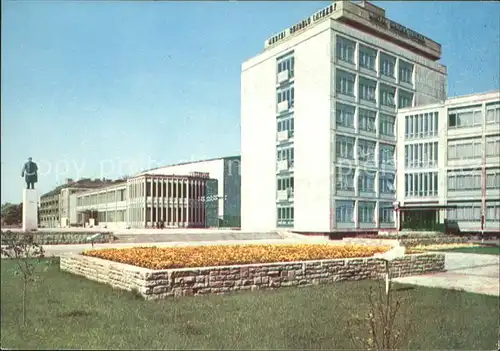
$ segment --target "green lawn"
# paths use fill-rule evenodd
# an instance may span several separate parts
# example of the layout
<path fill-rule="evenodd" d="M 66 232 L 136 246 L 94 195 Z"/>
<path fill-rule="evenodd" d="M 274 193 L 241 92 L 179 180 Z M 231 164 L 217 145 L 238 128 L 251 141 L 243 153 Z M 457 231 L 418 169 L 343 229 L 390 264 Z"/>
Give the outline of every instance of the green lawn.
<path fill-rule="evenodd" d="M 21 278 L 12 275 L 13 261 L 1 260 L 1 346 L 6 348 L 41 349 L 77 348 L 82 349 L 309 349 L 345 349 L 352 348 L 345 331 L 346 323 L 351 316 L 367 313 L 368 303 L 366 297 L 368 287 L 377 283 L 364 281 L 300 288 L 287 288 L 277 291 L 239 293 L 231 295 L 190 297 L 160 301 L 143 301 L 135 299 L 132 294 L 115 290 L 106 285 L 97 283 L 59 271 L 58 264 L 53 264 L 42 274 L 43 280 L 29 293 L 28 326 L 21 328 Z M 498 298 L 454 291 L 416 287 L 398 290 L 396 294 L 407 298 L 413 303 L 402 308 L 415 323 L 415 331 L 410 347 L 414 349 L 495 349 L 498 341 Z"/>
<path fill-rule="evenodd" d="M 438 251 L 449 252 L 457 252 L 466 253 L 485 254 L 496 255 L 500 255 L 500 247 L 490 246 L 483 246 L 479 247 L 463 247 L 451 249 L 441 250 Z"/>

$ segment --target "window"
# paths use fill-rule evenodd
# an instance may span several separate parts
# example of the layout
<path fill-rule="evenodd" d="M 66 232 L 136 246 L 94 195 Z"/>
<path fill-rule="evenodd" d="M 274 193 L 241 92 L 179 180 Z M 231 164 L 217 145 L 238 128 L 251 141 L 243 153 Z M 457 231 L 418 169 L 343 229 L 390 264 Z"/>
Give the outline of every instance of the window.
<path fill-rule="evenodd" d="M 447 177 L 448 187 L 448 191 L 475 190 L 481 189 L 481 172 L 464 171 L 459 173 L 449 172 Z"/>
<path fill-rule="evenodd" d="M 288 87 L 278 89 L 277 94 L 277 100 L 278 104 L 279 104 L 284 101 L 288 101 L 288 107 L 291 108 L 294 106 L 294 87 L 292 86 L 286 86 Z"/>
<path fill-rule="evenodd" d="M 395 76 L 395 63 L 396 59 L 393 57 L 384 53 L 380 53 L 380 73 L 385 76 L 387 77 L 394 78 Z"/>
<path fill-rule="evenodd" d="M 397 108 L 402 108 L 411 107 L 413 103 L 413 93 L 407 92 L 400 89 L 399 92 L 399 99 L 398 103 L 399 107 Z"/>
<path fill-rule="evenodd" d="M 395 135 L 395 119 L 396 117 L 381 113 L 380 116 L 380 125 L 379 130 L 382 135 L 394 137 Z"/>
<path fill-rule="evenodd" d="M 373 202 L 366 202 L 360 201 L 359 204 L 358 208 L 358 212 L 359 222 L 362 223 L 373 223 L 375 222 L 374 217 L 375 203 Z"/>
<path fill-rule="evenodd" d="M 358 190 L 361 192 L 368 192 L 372 193 L 375 192 L 375 173 L 361 170 L 359 171 L 358 180 Z"/>
<path fill-rule="evenodd" d="M 475 108 L 477 109 L 461 110 L 450 110 L 448 117 L 448 127 L 453 128 L 461 128 L 474 126 L 478 126 L 482 124 L 482 114 L 481 109 Z"/>
<path fill-rule="evenodd" d="M 379 156 L 379 160 L 380 166 L 387 165 L 393 165 L 395 164 L 394 159 L 395 150 L 395 146 L 383 144 L 380 144 L 379 151 L 380 155 Z"/>
<path fill-rule="evenodd" d="M 387 194 L 394 194 L 395 192 L 395 174 L 393 173 L 387 173 L 383 172 L 385 173 L 380 173 L 379 178 L 379 187 L 380 193 Z"/>
<path fill-rule="evenodd" d="M 486 123 L 500 123 L 500 104 L 491 105 L 491 104 L 486 106 Z"/>
<path fill-rule="evenodd" d="M 358 155 L 358 160 L 363 161 L 369 162 L 370 163 L 375 161 L 375 149 L 376 145 L 375 142 L 364 140 L 359 139 L 358 142 L 358 149 L 357 147 Z"/>
<path fill-rule="evenodd" d="M 393 108 L 395 107 L 395 88 L 393 87 L 387 86 L 389 85 L 380 84 L 380 103 L 381 105 Z"/>
<path fill-rule="evenodd" d="M 354 138 L 350 137 L 336 135 L 336 156 L 339 158 L 350 159 L 354 159 Z"/>
<path fill-rule="evenodd" d="M 413 66 L 412 64 L 402 60 L 400 60 L 399 63 L 399 78 L 400 82 L 405 83 L 412 84 Z"/>
<path fill-rule="evenodd" d="M 421 172 L 417 173 L 409 173 L 405 174 L 405 197 L 419 197 L 438 196 L 438 177 L 437 172 Z"/>
<path fill-rule="evenodd" d="M 338 167 L 336 169 L 336 189 L 338 190 L 349 191 L 354 191 L 354 182 L 355 170 L 350 168 L 346 168 Z"/>
<path fill-rule="evenodd" d="M 358 121 L 359 129 L 364 131 L 376 133 L 376 128 L 375 124 L 376 120 L 376 112 L 374 111 L 364 109 L 360 108 L 359 110 Z"/>
<path fill-rule="evenodd" d="M 486 179 L 486 188 L 489 189 L 500 189 L 500 169 L 489 169 L 491 170 L 487 170 Z"/>
<path fill-rule="evenodd" d="M 354 63 L 354 59 L 355 43 L 352 41 L 342 37 L 338 36 L 337 35 L 336 54 L 337 58 L 343 61 L 349 62 L 350 63 Z"/>
<path fill-rule="evenodd" d="M 391 203 L 382 203 L 382 201 L 379 205 L 379 222 L 382 223 L 393 223 L 395 222 L 394 217 L 394 210 Z"/>
<path fill-rule="evenodd" d="M 290 137 L 294 135 L 294 120 L 293 115 L 289 115 L 285 117 L 277 120 L 277 131 L 280 132 L 285 131 L 289 131 L 289 135 Z"/>
<path fill-rule="evenodd" d="M 375 65 L 377 53 L 377 51 L 371 48 L 361 45 L 359 45 L 359 66 L 363 68 L 369 69 L 375 71 Z"/>
<path fill-rule="evenodd" d="M 354 106 L 338 103 L 336 105 L 336 125 L 339 126 L 349 128 L 354 128 L 354 120 L 355 108 Z"/>
<path fill-rule="evenodd" d="M 360 77 L 359 82 L 359 97 L 360 99 L 372 102 L 376 102 L 376 82 L 365 78 Z"/>
<path fill-rule="evenodd" d="M 288 145 L 282 148 L 280 146 L 277 150 L 277 162 L 287 160 L 288 162 L 289 168 L 293 166 L 294 162 L 294 150 L 293 146 Z"/>
<path fill-rule="evenodd" d="M 294 76 L 294 56 L 292 55 L 288 55 L 286 56 L 281 58 L 277 60 L 277 72 L 278 74 L 284 71 L 288 71 L 289 78 L 293 78 Z"/>
<path fill-rule="evenodd" d="M 354 201 L 336 201 L 335 205 L 336 211 L 336 222 L 339 223 L 353 223 L 354 205 Z"/>
<path fill-rule="evenodd" d="M 477 222 L 481 221 L 481 203 L 469 205 L 464 205 L 460 204 L 457 208 L 451 208 L 447 209 L 447 219 L 450 220 L 462 221 Z"/>
<path fill-rule="evenodd" d="M 499 157 L 500 155 L 500 135 L 498 136 L 490 136 L 486 138 L 486 156 L 492 156 Z"/>
<path fill-rule="evenodd" d="M 294 208 L 295 207 L 287 205 L 289 206 L 278 207 L 277 210 L 277 221 L 278 226 L 293 226 L 294 220 Z"/>
<path fill-rule="evenodd" d="M 284 176 L 286 177 L 281 177 L 277 178 L 277 190 L 280 191 L 286 190 L 290 189 L 293 194 L 294 186 L 294 177 L 292 176 Z"/>
<path fill-rule="evenodd" d="M 338 93 L 350 96 L 354 96 L 354 91 L 355 75 L 344 71 L 338 70 L 337 69 L 336 89 L 337 93 Z"/>
<path fill-rule="evenodd" d="M 448 160 L 463 159 L 473 159 L 482 157 L 482 142 L 480 138 L 476 138 L 474 139 L 469 139 L 465 143 L 463 140 L 455 141 L 450 141 L 448 144 Z"/>
<path fill-rule="evenodd" d="M 491 204 L 487 203 L 486 208 L 486 212 L 485 217 L 486 221 L 500 221 L 500 204 Z"/>

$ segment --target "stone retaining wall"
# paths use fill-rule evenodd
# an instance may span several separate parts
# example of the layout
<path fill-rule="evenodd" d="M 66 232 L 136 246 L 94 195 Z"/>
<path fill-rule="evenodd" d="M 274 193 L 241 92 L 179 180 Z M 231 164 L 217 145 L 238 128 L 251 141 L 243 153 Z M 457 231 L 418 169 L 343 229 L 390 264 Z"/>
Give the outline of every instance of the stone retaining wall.
<path fill-rule="evenodd" d="M 372 258 L 358 258 L 297 262 L 288 262 L 265 264 L 158 270 L 152 270 L 91 257 L 80 255 L 63 255 L 60 259 L 60 269 L 96 281 L 108 284 L 121 289 L 128 290 L 136 289 L 147 299 L 164 299 L 170 297 L 211 294 L 222 294 L 236 291 L 266 289 L 271 289 L 289 286 L 303 286 L 330 283 L 346 280 L 381 279 L 386 270 L 383 260 Z M 443 254 L 426 253 L 406 256 L 391 263 L 391 274 L 393 278 L 427 273 L 445 271 L 445 258 Z"/>

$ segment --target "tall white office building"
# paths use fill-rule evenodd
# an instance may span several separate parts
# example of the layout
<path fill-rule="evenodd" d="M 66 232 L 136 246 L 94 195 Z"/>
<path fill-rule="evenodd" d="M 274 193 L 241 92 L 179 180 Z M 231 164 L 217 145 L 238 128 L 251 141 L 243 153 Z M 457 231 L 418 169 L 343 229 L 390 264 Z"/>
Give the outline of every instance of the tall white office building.
<path fill-rule="evenodd" d="M 424 208 L 441 207 L 440 211 L 429 210 L 427 215 L 434 221 L 442 222 L 446 219 L 457 222 L 461 231 L 469 232 L 488 231 L 498 231 L 500 227 L 500 91 L 451 98 L 442 103 L 403 109 L 398 111 L 398 149 L 397 154 L 402 156 L 398 158 L 397 200 L 402 207 Z M 402 229 L 411 224 L 411 220 L 402 220 Z"/>
<path fill-rule="evenodd" d="M 395 122 L 397 109 L 440 102 L 446 99 L 447 71 L 439 62 L 442 47 L 430 39 L 387 18 L 384 10 L 367 2 L 357 4 L 349 1 L 337 1 L 267 40 L 263 52 L 243 63 L 241 78 L 241 209 L 243 230 L 263 231 L 287 228 L 300 232 L 325 232 L 395 228 L 393 204 L 396 199 L 395 188 L 396 169 L 395 152 L 396 139 Z"/>

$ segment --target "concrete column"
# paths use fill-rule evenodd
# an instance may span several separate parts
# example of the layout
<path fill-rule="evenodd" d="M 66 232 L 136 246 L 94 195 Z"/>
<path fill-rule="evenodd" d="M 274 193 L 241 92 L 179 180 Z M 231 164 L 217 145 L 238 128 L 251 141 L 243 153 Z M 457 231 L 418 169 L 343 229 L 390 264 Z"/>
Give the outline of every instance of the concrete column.
<path fill-rule="evenodd" d="M 191 180 L 188 178 L 186 181 L 186 203 L 185 207 L 186 215 L 186 227 L 189 227 L 190 221 L 190 215 L 189 210 L 191 205 L 190 202 L 190 184 Z"/>

